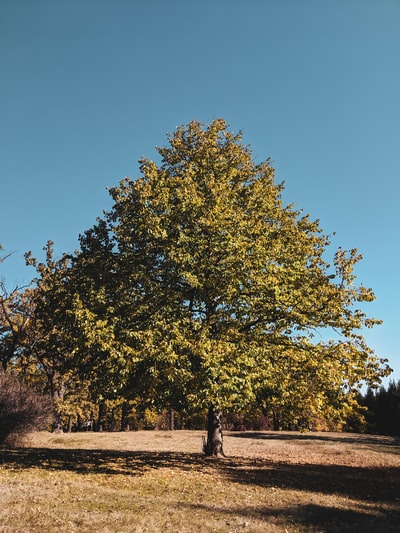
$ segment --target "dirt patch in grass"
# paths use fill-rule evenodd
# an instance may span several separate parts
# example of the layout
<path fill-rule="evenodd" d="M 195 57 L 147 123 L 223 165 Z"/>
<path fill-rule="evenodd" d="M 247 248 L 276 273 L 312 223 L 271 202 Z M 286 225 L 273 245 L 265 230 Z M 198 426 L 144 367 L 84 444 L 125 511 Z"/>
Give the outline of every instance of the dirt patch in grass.
<path fill-rule="evenodd" d="M 44 433 L 33 435 L 29 447 L 16 449 L 0 449 L 0 492 L 3 498 L 0 513 L 0 532 L 113 532 L 234 532 L 238 531 L 307 532 L 399 531 L 400 517 L 400 448 L 393 438 L 335 433 L 313 433 L 305 434 L 285 432 L 228 433 L 225 439 L 226 459 L 205 459 L 201 453 L 201 432 L 177 431 L 170 432 L 88 433 L 55 435 Z"/>

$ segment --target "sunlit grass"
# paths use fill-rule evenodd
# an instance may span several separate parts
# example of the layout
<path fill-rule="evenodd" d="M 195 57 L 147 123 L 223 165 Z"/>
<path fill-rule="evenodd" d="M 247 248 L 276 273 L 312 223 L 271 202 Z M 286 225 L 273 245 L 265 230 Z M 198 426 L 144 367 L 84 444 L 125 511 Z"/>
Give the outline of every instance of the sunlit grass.
<path fill-rule="evenodd" d="M 323 434 L 311 435 L 262 433 L 253 435 L 244 434 L 226 437 L 225 449 L 229 456 L 222 460 L 206 459 L 201 454 L 201 432 L 170 432 L 92 433 L 64 435 L 36 434 L 29 448 L 0 451 L 0 532 L 111 532 L 203 532 L 270 531 L 274 532 L 323 531 L 397 531 L 400 517 L 400 459 L 399 448 L 392 439 Z"/>

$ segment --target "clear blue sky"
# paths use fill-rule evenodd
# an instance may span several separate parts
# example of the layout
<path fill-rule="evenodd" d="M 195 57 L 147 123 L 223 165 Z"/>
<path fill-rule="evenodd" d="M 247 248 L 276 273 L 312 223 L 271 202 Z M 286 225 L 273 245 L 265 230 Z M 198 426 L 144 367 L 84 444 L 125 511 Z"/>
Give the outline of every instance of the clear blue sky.
<path fill-rule="evenodd" d="M 271 157 L 277 170 L 277 180 L 287 183 L 283 198 L 319 219 L 325 234 L 335 232 L 333 247 L 356 248 L 365 256 L 356 272 L 359 282 L 374 289 L 378 300 L 367 307 L 369 314 L 383 320 L 385 324 L 366 333 L 367 342 L 379 355 L 388 357 L 395 372 L 392 377 L 400 380 L 399 275 L 400 253 L 398 231 L 400 124 L 400 0 L 102 0 L 0 0 L 0 240 L 6 252 L 16 252 L 0 266 L 0 274 L 10 286 L 29 282 L 35 272 L 24 265 L 23 253 L 30 249 L 36 257 L 42 257 L 42 248 L 49 238 L 55 241 L 57 253 L 76 249 L 78 235 L 90 227 L 111 203 L 106 189 L 125 176 L 138 177 L 138 160 L 141 156 L 156 157 L 155 146 L 166 144 L 166 133 L 194 118 L 206 123 L 217 117 L 225 117 L 233 131 L 243 130 L 245 142 L 251 145 L 256 161 Z"/>

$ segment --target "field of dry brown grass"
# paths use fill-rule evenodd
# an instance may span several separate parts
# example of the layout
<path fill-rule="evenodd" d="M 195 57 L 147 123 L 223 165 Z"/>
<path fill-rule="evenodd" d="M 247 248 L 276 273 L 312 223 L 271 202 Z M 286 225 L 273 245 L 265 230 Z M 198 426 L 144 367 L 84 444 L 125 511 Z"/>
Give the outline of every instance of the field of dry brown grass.
<path fill-rule="evenodd" d="M 11 449 L 0 448 L 0 533 L 69 532 L 107 533 L 154 532 L 330 532 L 400 532 L 400 445 L 390 437 L 336 433 L 259 432 L 229 433 L 225 435 L 225 459 L 206 459 L 201 453 L 201 432 L 190 431 L 158 432 L 142 432 L 120 433 L 34 434 L 24 448 Z"/>

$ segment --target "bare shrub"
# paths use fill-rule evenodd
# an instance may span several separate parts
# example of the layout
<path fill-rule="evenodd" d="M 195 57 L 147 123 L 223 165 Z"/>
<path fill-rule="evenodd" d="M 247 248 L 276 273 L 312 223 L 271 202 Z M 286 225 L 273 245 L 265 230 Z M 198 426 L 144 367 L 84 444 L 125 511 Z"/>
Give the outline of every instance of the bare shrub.
<path fill-rule="evenodd" d="M 51 400 L 49 398 L 39 394 L 33 389 L 14 376 L 0 371 L 0 444 L 5 444 L 13 446 L 17 446 L 22 444 L 26 435 L 31 432 L 42 429 L 46 429 L 51 423 L 53 419 L 53 409 Z"/>

